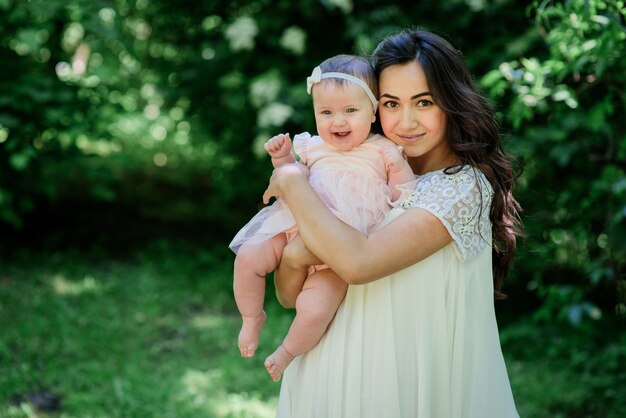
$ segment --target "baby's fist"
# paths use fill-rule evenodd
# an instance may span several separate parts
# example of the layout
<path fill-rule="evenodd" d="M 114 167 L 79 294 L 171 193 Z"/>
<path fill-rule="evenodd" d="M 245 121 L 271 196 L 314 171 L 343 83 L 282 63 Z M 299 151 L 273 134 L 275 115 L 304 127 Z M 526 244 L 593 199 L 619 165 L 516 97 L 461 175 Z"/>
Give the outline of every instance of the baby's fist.
<path fill-rule="evenodd" d="M 291 141 L 288 133 L 286 134 L 280 134 L 275 136 L 271 138 L 264 144 L 264 148 L 272 158 L 278 158 L 283 157 L 287 155 L 291 152 Z"/>
<path fill-rule="evenodd" d="M 379 149 L 379 151 L 382 156 L 387 171 L 398 172 L 402 170 L 407 162 L 404 156 L 402 151 L 402 147 L 398 146 L 390 145 L 386 145 Z"/>

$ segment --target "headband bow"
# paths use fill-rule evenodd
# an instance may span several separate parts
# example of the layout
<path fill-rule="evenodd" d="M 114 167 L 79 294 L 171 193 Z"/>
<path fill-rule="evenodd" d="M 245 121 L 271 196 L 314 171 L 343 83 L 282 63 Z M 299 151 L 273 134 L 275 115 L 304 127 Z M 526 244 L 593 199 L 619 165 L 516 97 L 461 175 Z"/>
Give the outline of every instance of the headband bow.
<path fill-rule="evenodd" d="M 318 66 L 313 69 L 311 76 L 307 77 L 306 81 L 307 83 L 307 93 L 311 95 L 311 91 L 314 84 L 321 82 L 322 79 L 333 78 L 345 79 L 354 83 L 361 87 L 367 94 L 374 107 L 374 112 L 377 110 L 378 102 L 375 97 L 368 85 L 362 80 L 356 77 L 346 73 L 334 72 L 322 73 L 321 68 Z"/>
<path fill-rule="evenodd" d="M 307 83 L 307 93 L 311 95 L 312 86 L 316 83 L 320 83 L 322 74 L 321 70 L 322 69 L 318 66 L 313 69 L 311 76 L 307 77 L 306 81 Z"/>

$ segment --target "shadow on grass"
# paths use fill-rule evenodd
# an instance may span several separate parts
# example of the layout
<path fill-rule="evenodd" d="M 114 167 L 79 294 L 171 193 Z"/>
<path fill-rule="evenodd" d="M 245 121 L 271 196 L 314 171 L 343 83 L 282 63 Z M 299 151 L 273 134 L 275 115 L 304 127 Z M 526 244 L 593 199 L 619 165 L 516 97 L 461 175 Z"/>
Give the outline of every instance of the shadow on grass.
<path fill-rule="evenodd" d="M 247 361 L 239 356 L 236 340 L 240 325 L 231 292 L 232 256 L 225 251 L 162 241 L 121 259 L 76 250 L 43 254 L 23 251 L 2 262 L 0 273 L 0 407 L 0 416 L 17 417 L 45 416 L 82 417 L 92 416 L 163 417 L 273 417 L 279 385 L 270 380 L 263 366 L 264 356 L 272 352 L 288 328 L 292 313 L 277 306 L 271 287 L 267 290 L 269 319 L 262 335 L 260 354 Z M 48 410 L 37 402 L 37 393 L 58 397 L 58 406 Z"/>
<path fill-rule="evenodd" d="M 273 417 L 279 388 L 268 376 L 262 361 L 280 343 L 294 314 L 277 306 L 270 279 L 267 291 L 268 320 L 261 336 L 259 352 L 255 358 L 243 360 L 236 344 L 240 321 L 232 295 L 232 255 L 225 247 L 207 248 L 197 244 L 169 241 L 155 241 L 150 245 L 125 252 L 118 248 L 113 254 L 86 248 L 38 251 L 16 250 L 0 262 L 0 417 L 207 417 L 214 418 Z M 528 316 L 507 323 L 501 331 L 501 339 L 520 416 L 533 418 L 622 417 L 626 409 L 626 332 L 622 318 L 607 318 L 575 328 L 557 323 L 540 325 Z M 47 410 L 41 401 L 59 401 Z"/>

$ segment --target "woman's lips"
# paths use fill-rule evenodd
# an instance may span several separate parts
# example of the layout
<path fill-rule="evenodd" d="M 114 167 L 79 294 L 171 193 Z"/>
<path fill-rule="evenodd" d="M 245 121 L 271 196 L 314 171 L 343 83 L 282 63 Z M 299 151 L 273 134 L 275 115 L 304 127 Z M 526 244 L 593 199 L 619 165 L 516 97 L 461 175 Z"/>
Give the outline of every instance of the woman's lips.
<path fill-rule="evenodd" d="M 421 139 L 424 135 L 425 134 L 417 134 L 415 135 L 397 135 L 397 136 L 402 142 L 409 143 L 414 143 Z"/>

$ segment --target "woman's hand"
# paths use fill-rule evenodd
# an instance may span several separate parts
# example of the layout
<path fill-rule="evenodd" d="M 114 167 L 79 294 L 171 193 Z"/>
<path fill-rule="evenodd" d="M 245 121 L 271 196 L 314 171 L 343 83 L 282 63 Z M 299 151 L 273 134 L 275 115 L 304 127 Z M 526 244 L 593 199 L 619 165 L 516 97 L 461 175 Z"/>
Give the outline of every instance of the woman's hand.
<path fill-rule="evenodd" d="M 308 179 L 309 174 L 309 170 L 306 165 L 298 163 L 292 163 L 288 164 L 285 164 L 275 169 L 272 174 L 268 187 L 263 195 L 263 201 L 266 205 L 272 197 L 278 198 L 284 195 L 286 189 L 292 181 L 297 181 L 303 178 Z"/>

